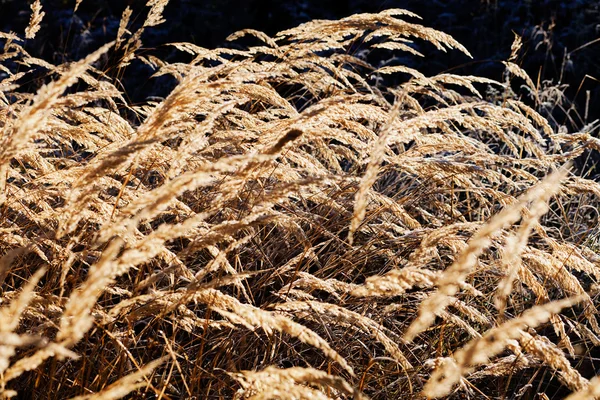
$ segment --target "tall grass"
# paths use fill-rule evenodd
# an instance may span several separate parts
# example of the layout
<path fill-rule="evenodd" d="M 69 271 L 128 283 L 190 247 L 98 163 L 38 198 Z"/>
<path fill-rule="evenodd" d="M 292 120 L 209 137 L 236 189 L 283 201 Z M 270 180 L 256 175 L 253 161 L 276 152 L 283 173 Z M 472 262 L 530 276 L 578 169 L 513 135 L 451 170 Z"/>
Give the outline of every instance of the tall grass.
<path fill-rule="evenodd" d="M 432 50 L 469 52 L 450 36 L 417 23 L 418 16 L 399 9 L 347 17 L 338 21 L 313 21 L 270 37 L 253 29 L 237 32 L 228 39 L 250 44 L 208 50 L 186 42 L 170 45 L 191 57 L 189 63 L 170 63 L 142 52 L 141 32 L 161 23 L 166 1 L 151 1 L 147 20 L 137 32 L 128 30 L 132 9 L 125 10 L 117 38 L 81 61 L 56 67 L 25 52 L 20 34 L 3 33 L 0 121 L 0 392 L 3 397 L 103 399 L 112 398 L 392 398 L 444 397 L 501 398 L 575 392 L 571 398 L 589 398 L 600 390 L 590 357 L 600 342 L 595 295 L 600 263 L 590 237 L 597 226 L 600 186 L 571 168 L 571 161 L 600 147 L 600 142 L 585 132 L 556 132 L 545 119 L 510 90 L 511 81 L 529 86 L 535 106 L 538 88 L 518 65 L 519 40 L 506 64 L 507 82 L 445 73 L 428 77 L 406 65 L 371 66 L 369 51 L 426 57 Z M 164 100 L 129 105 L 110 69 L 126 68 L 132 61 L 150 64 L 158 75 L 172 75 L 179 84 Z M 34 3 L 27 38 L 35 36 L 44 15 L 39 1 Z M 48 81 L 32 94 L 23 83 L 44 69 Z M 481 95 L 489 86 L 502 95 L 491 100 Z"/>

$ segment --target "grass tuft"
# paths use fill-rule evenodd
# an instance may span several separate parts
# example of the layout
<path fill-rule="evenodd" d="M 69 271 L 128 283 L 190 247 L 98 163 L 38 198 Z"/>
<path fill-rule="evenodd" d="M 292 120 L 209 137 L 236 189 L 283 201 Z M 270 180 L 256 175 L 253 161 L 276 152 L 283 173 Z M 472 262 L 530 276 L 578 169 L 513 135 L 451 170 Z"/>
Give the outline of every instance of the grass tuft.
<path fill-rule="evenodd" d="M 505 63 L 507 82 L 445 73 L 429 77 L 400 61 L 427 56 L 426 42 L 443 51 L 470 52 L 450 36 L 414 22 L 417 16 L 401 9 L 355 15 L 337 21 L 315 20 L 272 36 L 248 28 L 229 36 L 235 47 L 208 49 L 185 43 L 171 43 L 172 48 L 191 57 L 189 63 L 164 61 L 142 50 L 142 32 L 165 22 L 162 13 L 168 1 L 152 0 L 145 24 L 130 32 L 131 8 L 124 11 L 116 39 L 76 63 L 54 66 L 25 52 L 21 34 L 1 33 L 0 80 L 0 397 L 59 399 L 173 398 L 397 398 L 440 397 L 499 398 L 573 393 L 570 399 L 593 398 L 600 386 L 590 361 L 600 340 L 596 295 L 600 266 L 596 243 L 600 185 L 571 167 L 581 155 L 600 149 L 599 140 L 584 132 L 558 132 L 535 110 L 544 96 L 518 64 L 519 37 Z M 131 105 L 117 77 L 131 62 L 143 62 L 179 82 L 167 97 Z M 374 50 L 406 55 L 385 65 L 371 65 L 368 54 Z M 517 98 L 511 89 L 512 78 L 527 83 L 534 104 Z M 34 38 L 44 14 L 37 0 L 25 37 Z M 34 74 L 45 78 L 35 92 L 28 83 Z"/>

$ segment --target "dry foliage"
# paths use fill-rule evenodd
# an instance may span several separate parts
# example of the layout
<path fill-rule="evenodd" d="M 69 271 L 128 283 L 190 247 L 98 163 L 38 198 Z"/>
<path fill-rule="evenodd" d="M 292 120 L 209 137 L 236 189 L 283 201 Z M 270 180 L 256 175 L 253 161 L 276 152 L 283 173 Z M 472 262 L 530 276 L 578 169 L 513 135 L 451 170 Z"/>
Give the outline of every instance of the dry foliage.
<path fill-rule="evenodd" d="M 510 79 L 526 81 L 536 100 L 536 87 L 517 63 L 518 39 L 507 62 L 507 83 L 446 73 L 428 77 L 393 58 L 393 65 L 371 66 L 369 52 L 420 57 L 435 49 L 469 52 L 450 36 L 414 22 L 416 15 L 397 9 L 348 17 L 339 21 L 313 21 L 270 37 L 253 29 L 237 32 L 228 39 L 255 45 L 208 49 L 188 43 L 172 43 L 190 62 L 169 62 L 139 53 L 143 31 L 161 23 L 167 1 L 153 0 L 145 24 L 130 32 L 131 8 L 125 10 L 116 39 L 81 61 L 57 67 L 26 53 L 17 34 L 0 34 L 4 47 L 0 63 L 0 396 L 31 398 L 210 398 L 416 398 L 421 395 L 497 399 L 558 389 L 552 374 L 577 399 L 598 395 L 599 380 L 581 363 L 600 342 L 594 287 L 600 275 L 600 259 L 587 239 L 598 223 L 600 185 L 569 169 L 570 161 L 600 146 L 590 134 L 557 132 L 532 108 L 510 94 Z M 178 80 L 177 86 L 163 101 L 129 105 L 118 81 L 102 71 L 111 59 L 117 69 L 139 60 Z M 22 86 L 32 72 L 46 70 L 48 81 L 32 94 Z M 44 14 L 37 0 L 26 36 L 33 37 Z M 506 95 L 492 101 L 481 95 L 490 86 Z"/>

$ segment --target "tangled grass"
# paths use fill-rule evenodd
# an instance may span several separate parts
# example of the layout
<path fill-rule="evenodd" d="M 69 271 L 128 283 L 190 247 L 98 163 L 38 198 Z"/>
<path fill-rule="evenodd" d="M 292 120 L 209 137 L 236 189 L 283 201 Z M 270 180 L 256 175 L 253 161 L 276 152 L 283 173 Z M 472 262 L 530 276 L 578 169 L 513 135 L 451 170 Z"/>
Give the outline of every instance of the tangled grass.
<path fill-rule="evenodd" d="M 25 52 L 18 34 L 3 33 L 0 152 L 0 393 L 3 397 L 100 399 L 133 398 L 416 398 L 423 397 L 514 398 L 573 392 L 571 399 L 591 398 L 600 391 L 593 364 L 594 347 L 600 344 L 596 291 L 600 262 L 590 238 L 598 222 L 600 185 L 570 168 L 571 161 L 600 147 L 600 141 L 585 132 L 558 132 L 532 108 L 510 94 L 510 80 L 528 85 L 535 103 L 538 88 L 517 64 L 518 39 L 506 64 L 508 82 L 445 73 L 429 77 L 405 65 L 373 66 L 353 48 L 426 56 L 426 42 L 443 51 L 468 51 L 448 35 L 415 23 L 417 15 L 398 9 L 352 16 L 338 21 L 313 21 L 270 37 L 253 29 L 234 33 L 231 42 L 246 36 L 253 45 L 208 50 L 189 43 L 173 43 L 174 48 L 193 57 L 189 63 L 171 63 L 140 53 L 142 31 L 161 23 L 166 1 L 152 0 L 145 24 L 133 33 L 128 30 L 132 10 L 125 10 L 117 38 L 84 59 L 67 65 L 54 66 Z M 173 76 L 179 84 L 164 100 L 128 105 L 114 73 L 135 60 L 146 62 L 160 75 Z M 27 37 L 34 37 L 44 16 L 39 1 L 34 3 Z M 49 79 L 36 92 L 28 92 L 23 83 L 43 69 Z M 505 95 L 490 101 L 479 93 L 489 85 Z"/>

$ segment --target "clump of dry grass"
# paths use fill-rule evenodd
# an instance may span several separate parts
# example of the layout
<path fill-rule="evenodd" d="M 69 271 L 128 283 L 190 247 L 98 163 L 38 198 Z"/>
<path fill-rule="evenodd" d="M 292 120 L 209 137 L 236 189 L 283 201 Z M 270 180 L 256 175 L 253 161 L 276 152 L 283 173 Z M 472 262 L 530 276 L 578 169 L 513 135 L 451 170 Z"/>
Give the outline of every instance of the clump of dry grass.
<path fill-rule="evenodd" d="M 598 380 L 575 361 L 579 351 L 600 344 L 594 286 L 600 274 L 599 257 L 585 244 L 588 233 L 598 225 L 599 185 L 568 170 L 569 162 L 587 151 L 600 150 L 600 142 L 587 134 L 556 132 L 533 108 L 510 96 L 509 83 L 445 73 L 430 78 L 403 64 L 378 68 L 348 50 L 357 48 L 426 57 L 426 41 L 439 50 L 468 51 L 448 35 L 413 22 L 419 17 L 402 9 L 350 16 L 339 21 L 314 21 L 272 36 L 251 29 L 235 33 L 230 40 L 251 36 L 250 47 L 207 49 L 187 43 L 171 44 L 191 61 L 172 63 L 139 53 L 142 31 L 163 22 L 162 13 L 168 1 L 150 1 L 148 19 L 137 32 L 128 30 L 132 9 L 125 10 L 116 39 L 80 61 L 56 67 L 25 52 L 18 34 L 0 34 L 4 44 L 0 104 L 0 389 L 2 397 L 97 398 L 139 397 L 338 398 L 414 398 L 419 395 L 452 397 L 455 393 L 502 398 L 511 392 L 543 391 L 552 384 L 539 370 L 556 371 L 561 383 L 582 399 L 597 392 Z M 153 65 L 157 75 L 171 75 L 180 83 L 163 101 L 132 105 L 102 69 L 100 59 L 124 68 L 133 61 Z M 20 87 L 32 72 L 44 69 L 51 79 L 32 94 Z M 517 63 L 518 39 L 506 66 L 509 76 L 535 87 Z M 490 84 L 507 94 L 500 103 L 485 99 L 480 93 Z M 43 14 L 35 5 L 27 37 L 34 35 Z M 8 61 L 16 60 L 27 67 L 16 72 Z M 397 74 L 393 86 L 385 77 Z"/>

